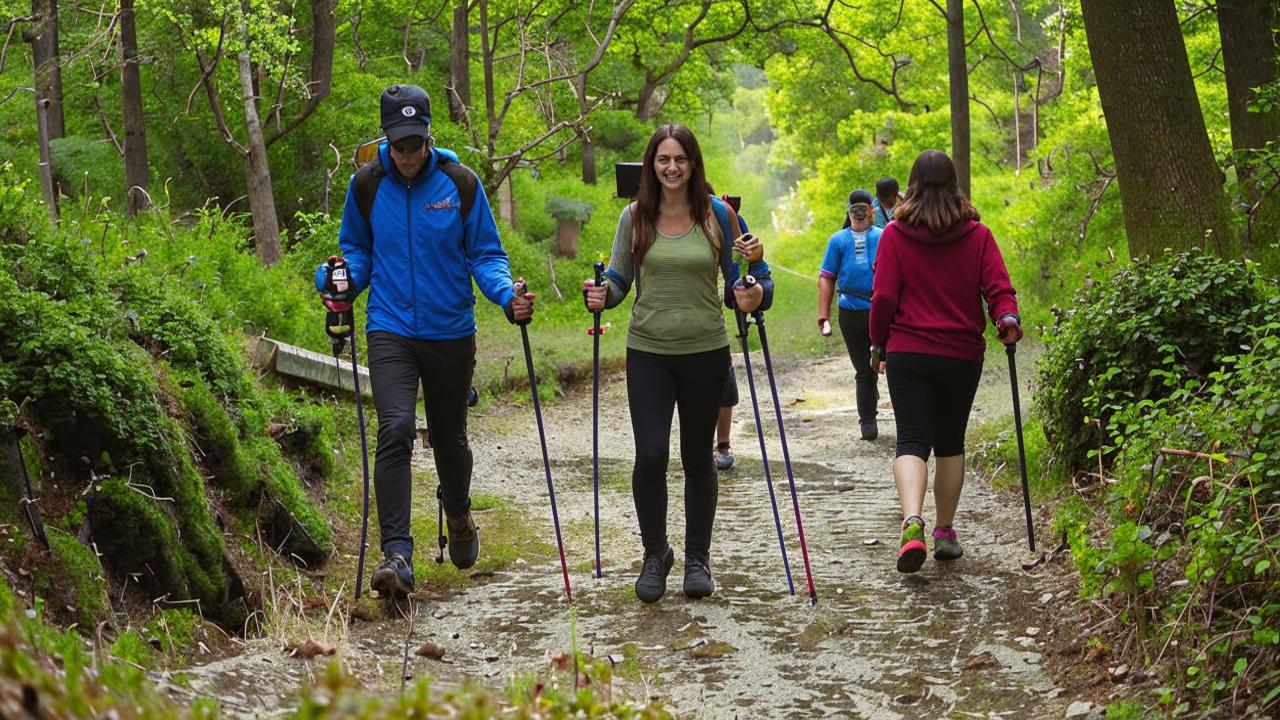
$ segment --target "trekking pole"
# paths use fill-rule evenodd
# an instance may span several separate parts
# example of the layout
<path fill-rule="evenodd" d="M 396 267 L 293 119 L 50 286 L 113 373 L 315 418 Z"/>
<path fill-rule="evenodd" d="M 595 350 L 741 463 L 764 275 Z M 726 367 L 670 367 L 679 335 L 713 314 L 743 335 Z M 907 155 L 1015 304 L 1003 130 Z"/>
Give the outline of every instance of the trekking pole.
<path fill-rule="evenodd" d="M 752 314 L 756 321 L 777 421 L 780 437 L 780 441 L 789 484 L 798 536 L 804 562 L 811 605 L 817 605 L 817 599 L 798 500 L 782 415 L 782 411 L 769 352 L 763 312 L 757 310 Z"/>
<path fill-rule="evenodd" d="M 25 495 L 21 502 L 33 533 L 38 543 L 48 551 L 50 546 L 35 495 L 26 466 L 26 462 L 21 447 L 21 435 L 23 431 L 19 430 L 12 435 L 13 449 L 13 460 L 17 464 L 23 480 Z"/>
<path fill-rule="evenodd" d="M 793 579 L 791 573 L 769 465 L 766 443 L 751 366 L 748 338 L 747 315 L 735 309 L 738 331 L 743 353 L 744 365 L 760 447 L 764 474 L 771 504 L 776 531 L 790 594 L 795 595 Z"/>
<path fill-rule="evenodd" d="M 599 498 L 599 452 L 598 445 L 599 431 L 598 424 L 600 357 L 601 310 L 594 310 L 591 334 L 593 338 L 593 385 L 592 444 L 595 556 L 596 579 L 602 577 L 602 571 L 600 547 Z M 596 262 L 594 266 L 596 287 L 603 285 L 604 262 Z"/>
<path fill-rule="evenodd" d="M 554 488 L 551 475 L 546 439 L 537 387 L 536 378 L 527 328 L 529 319 L 516 322 L 520 327 L 534 410 L 540 439 L 541 449 L 560 561 L 567 599 L 572 604 L 572 595 L 562 539 Z M 514 285 L 515 294 L 520 297 L 526 293 L 527 285 L 522 277 Z"/>
<path fill-rule="evenodd" d="M 1026 457 L 1022 425 L 1015 356 L 1016 352 L 1016 343 L 1010 343 L 1005 346 L 1009 364 L 1009 372 L 1010 376 L 1016 435 L 1018 444 L 1020 472 L 1029 547 L 1031 552 L 1035 553 L 1035 540 L 1027 470 Z"/>
<path fill-rule="evenodd" d="M 355 322 L 352 302 L 337 302 L 326 300 L 326 304 L 329 308 L 326 319 L 326 333 L 330 339 L 337 370 L 336 379 L 340 379 L 340 357 L 346 338 L 350 338 L 354 392 L 360 438 L 363 476 L 363 495 L 362 516 L 355 596 L 357 600 L 361 597 L 363 581 L 363 571 L 366 552 L 370 485 L 367 440 L 360 384 Z M 340 258 L 332 256 L 328 260 L 328 278 L 326 290 L 347 292 L 349 280 L 347 264 Z"/>

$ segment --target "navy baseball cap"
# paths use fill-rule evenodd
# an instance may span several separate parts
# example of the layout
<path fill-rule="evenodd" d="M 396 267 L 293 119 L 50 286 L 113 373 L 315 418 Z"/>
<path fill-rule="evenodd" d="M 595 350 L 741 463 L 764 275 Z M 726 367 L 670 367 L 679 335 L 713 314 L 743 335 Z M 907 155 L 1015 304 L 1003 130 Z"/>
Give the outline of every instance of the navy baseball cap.
<path fill-rule="evenodd" d="M 420 86 L 405 84 L 397 84 L 384 89 L 380 99 L 381 127 L 390 143 L 395 143 L 404 138 L 414 136 L 426 138 L 430 136 L 430 103 L 428 95 Z"/>
<path fill-rule="evenodd" d="M 872 199 L 871 195 L 868 191 L 861 189 L 857 189 L 850 193 L 848 200 L 848 207 L 851 207 L 856 204 L 863 204 L 872 205 Z"/>

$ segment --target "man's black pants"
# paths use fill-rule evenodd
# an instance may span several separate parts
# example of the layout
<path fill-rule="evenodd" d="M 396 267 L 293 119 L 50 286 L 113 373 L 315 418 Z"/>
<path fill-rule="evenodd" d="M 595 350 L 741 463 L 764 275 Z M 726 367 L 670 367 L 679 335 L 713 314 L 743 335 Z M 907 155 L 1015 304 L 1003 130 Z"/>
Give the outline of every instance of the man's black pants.
<path fill-rule="evenodd" d="M 469 490 L 473 459 L 466 434 L 467 398 L 475 368 L 475 336 L 454 340 L 440 341 L 417 340 L 382 331 L 368 333 L 368 362 L 378 421 L 374 482 L 383 553 L 399 553 L 411 560 L 414 544 L 410 529 L 412 487 L 411 456 L 416 433 L 416 400 L 418 385 L 422 385 L 430 442 L 442 491 L 445 514 L 456 517 L 470 510 Z"/>

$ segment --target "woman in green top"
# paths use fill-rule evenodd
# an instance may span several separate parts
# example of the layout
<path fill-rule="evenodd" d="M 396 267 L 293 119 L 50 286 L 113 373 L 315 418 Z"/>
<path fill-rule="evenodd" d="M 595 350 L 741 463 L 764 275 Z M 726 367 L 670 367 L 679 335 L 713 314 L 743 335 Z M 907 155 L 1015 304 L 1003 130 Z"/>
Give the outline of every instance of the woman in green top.
<path fill-rule="evenodd" d="M 660 126 L 646 146 L 638 199 L 623 210 L 619 219 L 605 285 L 597 288 L 590 279 L 583 284 L 589 310 L 617 307 L 635 282 L 636 290 L 627 339 L 627 376 L 628 400 L 636 449 L 631 486 L 646 556 L 635 588 L 638 599 L 650 604 L 663 596 L 674 556 L 666 537 L 667 488 L 666 478 L 673 411 L 678 407 L 680 420 L 680 457 L 685 476 L 685 508 L 686 520 L 684 592 L 691 598 L 704 597 L 715 591 L 708 561 L 718 488 L 712 446 L 722 387 L 730 366 L 728 342 L 718 283 L 722 277 L 733 292 L 724 292 L 724 303 L 748 312 L 768 306 L 772 289 L 759 240 L 748 234 L 736 238 L 726 204 L 708 194 L 702 157 L 695 136 L 681 124 Z M 759 282 L 751 288 L 738 282 L 732 251 L 754 261 L 749 269 Z"/>

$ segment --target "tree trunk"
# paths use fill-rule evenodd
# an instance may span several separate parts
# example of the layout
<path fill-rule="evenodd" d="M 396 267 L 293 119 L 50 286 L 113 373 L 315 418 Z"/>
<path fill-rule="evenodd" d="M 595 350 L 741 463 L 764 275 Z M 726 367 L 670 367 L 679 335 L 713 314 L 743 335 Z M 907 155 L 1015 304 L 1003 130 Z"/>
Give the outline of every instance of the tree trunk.
<path fill-rule="evenodd" d="M 500 130 L 495 104 L 494 67 L 493 51 L 490 47 L 487 0 L 478 0 L 480 12 L 480 28 L 486 111 L 487 133 L 486 158 L 496 157 L 496 137 Z M 486 187 L 492 187 L 494 169 L 491 163 L 487 163 L 481 172 Z"/>
<path fill-rule="evenodd" d="M 513 228 L 517 227 L 515 198 L 512 186 L 512 180 L 509 175 L 498 187 L 496 195 L 498 199 L 499 217 Z"/>
<path fill-rule="evenodd" d="M 638 120 L 647 121 L 657 112 L 653 107 L 654 103 L 654 95 L 659 86 L 659 81 L 646 75 L 645 80 L 641 88 L 638 96 L 635 114 Z"/>
<path fill-rule="evenodd" d="M 582 180 L 584 184 L 596 185 L 598 177 L 595 148 L 593 142 L 587 133 L 580 133 L 580 145 L 582 172 Z"/>
<path fill-rule="evenodd" d="M 1277 40 L 1272 31 L 1276 17 L 1275 0 L 1220 0 L 1217 5 L 1218 18 L 1226 80 L 1233 150 L 1238 154 L 1247 150 L 1264 148 L 1267 142 L 1280 139 L 1280 110 L 1273 109 L 1269 112 L 1248 112 L 1254 89 L 1274 81 L 1277 73 Z M 1280 198 L 1273 192 L 1258 210 L 1257 223 L 1246 236 L 1247 242 L 1257 237 L 1274 237 L 1280 226 Z M 1242 194 L 1250 206 L 1260 201 L 1265 190 L 1265 182 L 1255 177 L 1250 163 L 1237 160 L 1235 165 Z"/>
<path fill-rule="evenodd" d="M 48 100 L 37 100 L 37 125 L 39 152 L 39 163 L 42 193 L 49 210 L 51 218 L 55 223 L 59 222 L 58 196 L 53 181 L 48 132 L 47 111 L 50 104 Z"/>
<path fill-rule="evenodd" d="M 1224 258 L 1238 255 L 1238 243 L 1230 232 L 1229 213 L 1221 175 L 1213 156 L 1173 3 L 1168 0 L 1082 0 L 1081 6 L 1089 49 L 1116 167 L 1131 258 L 1160 254 L 1167 248 L 1178 250 L 1203 247 Z"/>
<path fill-rule="evenodd" d="M 568 219 L 558 219 L 557 224 L 557 231 L 553 251 L 556 255 L 569 258 L 576 258 L 579 245 L 579 240 L 583 222 L 578 220 Z"/>
<path fill-rule="evenodd" d="M 121 0 L 119 21 L 120 25 L 121 77 L 124 136 L 123 146 L 126 187 L 126 212 L 131 217 L 149 206 L 147 191 L 149 184 L 148 157 L 146 145 L 144 117 L 134 12 L 134 0 Z"/>
<path fill-rule="evenodd" d="M 248 198 L 253 221 L 255 241 L 260 261 L 266 265 L 274 265 L 281 257 L 280 237 L 265 142 L 253 87 L 253 73 L 248 49 L 238 52 L 237 57 L 248 139 L 248 151 L 243 158 Z"/>
<path fill-rule="evenodd" d="M 450 43 L 449 68 L 449 85 L 446 90 L 451 119 L 455 122 L 462 122 L 466 116 L 466 109 L 471 103 L 471 88 L 469 58 L 469 25 L 468 0 L 456 0 L 457 4 L 454 8 Z"/>
<path fill-rule="evenodd" d="M 966 196 L 970 196 L 970 129 L 968 75 L 963 9 L 964 0 L 947 0 L 947 25 L 952 145 L 951 158 L 955 166 L 959 188 Z"/>
<path fill-rule="evenodd" d="M 65 138 L 59 40 L 58 0 L 32 0 L 32 13 L 40 18 L 32 42 L 33 62 L 35 69 L 36 103 L 46 100 L 45 112 L 48 140 Z"/>

